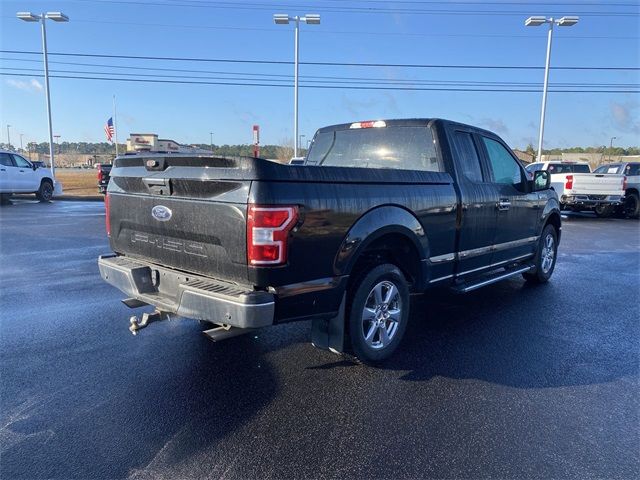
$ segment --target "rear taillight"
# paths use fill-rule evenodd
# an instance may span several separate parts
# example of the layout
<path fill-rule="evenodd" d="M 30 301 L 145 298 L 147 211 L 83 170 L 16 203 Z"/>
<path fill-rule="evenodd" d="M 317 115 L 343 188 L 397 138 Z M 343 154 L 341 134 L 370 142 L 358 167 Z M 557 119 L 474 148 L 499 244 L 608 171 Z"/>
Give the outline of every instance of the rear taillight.
<path fill-rule="evenodd" d="M 623 179 L 622 187 L 623 191 L 626 191 L 627 189 L 628 183 L 627 185 L 628 180 L 626 176 Z"/>
<path fill-rule="evenodd" d="M 288 241 L 289 232 L 295 227 L 298 219 L 298 206 L 282 206 L 274 207 L 250 205 L 248 210 L 247 221 L 247 261 L 249 265 L 280 265 L 286 263 L 287 259 Z"/>
<path fill-rule="evenodd" d="M 565 189 L 570 190 L 572 189 L 573 185 L 573 175 L 567 175 L 566 178 Z"/>
<path fill-rule="evenodd" d="M 98 169 L 97 178 L 98 178 L 98 182 L 102 182 L 103 178 L 103 173 L 101 168 L 99 165 Z"/>
<path fill-rule="evenodd" d="M 105 196 L 105 223 L 107 236 L 110 236 L 111 232 L 110 217 L 110 195 L 107 193 Z"/>

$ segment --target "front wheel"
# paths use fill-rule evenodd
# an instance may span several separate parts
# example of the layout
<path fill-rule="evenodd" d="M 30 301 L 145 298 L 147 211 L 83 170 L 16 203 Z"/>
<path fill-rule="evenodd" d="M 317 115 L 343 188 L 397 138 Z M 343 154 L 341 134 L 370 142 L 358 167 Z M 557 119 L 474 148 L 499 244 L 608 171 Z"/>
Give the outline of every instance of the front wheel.
<path fill-rule="evenodd" d="M 369 364 L 380 362 L 391 356 L 400 343 L 404 334 L 408 323 L 410 302 L 409 291 L 406 279 L 398 267 L 392 264 L 383 264 L 375 267 L 357 281 L 351 288 L 350 302 L 348 316 L 349 333 L 353 350 L 358 359 Z"/>
<path fill-rule="evenodd" d="M 42 202 L 49 202 L 53 196 L 54 188 L 51 182 L 47 180 L 43 180 L 38 191 L 36 194 L 37 199 Z"/>
<path fill-rule="evenodd" d="M 524 280 L 535 283 L 543 283 L 547 282 L 553 273 L 555 267 L 557 256 L 557 251 L 558 245 L 556 228 L 552 225 L 547 225 L 544 229 L 538 243 L 535 260 L 534 270 L 523 274 Z"/>

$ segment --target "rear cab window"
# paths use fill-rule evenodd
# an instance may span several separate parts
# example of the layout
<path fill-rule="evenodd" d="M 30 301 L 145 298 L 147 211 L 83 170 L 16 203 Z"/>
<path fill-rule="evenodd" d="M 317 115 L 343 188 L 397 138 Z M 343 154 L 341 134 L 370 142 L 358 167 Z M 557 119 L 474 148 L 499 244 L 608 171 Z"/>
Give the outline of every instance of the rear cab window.
<path fill-rule="evenodd" d="M 475 183 L 480 183 L 484 181 L 480 159 L 475 142 L 471 133 L 466 131 L 457 130 L 453 132 L 453 142 L 456 153 L 458 167 L 462 176 L 468 180 Z"/>
<path fill-rule="evenodd" d="M 624 170 L 624 174 L 628 176 L 636 176 L 640 175 L 640 163 L 637 163 L 633 164 L 628 164 Z"/>
<path fill-rule="evenodd" d="M 437 155 L 434 137 L 429 126 L 409 126 L 393 125 L 380 127 L 364 128 L 351 128 L 332 130 L 316 133 L 307 157 L 307 164 L 322 166 L 431 171 L 438 172 L 443 171 Z"/>
<path fill-rule="evenodd" d="M 557 162 L 559 163 L 550 163 L 546 169 L 552 174 L 582 173 L 591 173 L 591 170 L 588 164 L 579 164 L 563 163 Z"/>

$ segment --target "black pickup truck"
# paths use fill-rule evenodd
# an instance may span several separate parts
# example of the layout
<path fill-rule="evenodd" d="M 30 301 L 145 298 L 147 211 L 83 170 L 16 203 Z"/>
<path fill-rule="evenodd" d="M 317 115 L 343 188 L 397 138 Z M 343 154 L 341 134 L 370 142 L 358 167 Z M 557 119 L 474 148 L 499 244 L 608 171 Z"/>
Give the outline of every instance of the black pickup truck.
<path fill-rule="evenodd" d="M 132 333 L 152 321 L 174 314 L 218 325 L 204 333 L 217 339 L 284 322 L 312 319 L 312 344 L 338 352 L 349 350 L 366 363 L 386 359 L 399 345 L 409 320 L 409 294 L 442 285 L 463 293 L 521 273 L 530 282 L 547 282 L 554 269 L 562 227 L 557 196 L 550 188 L 548 172 L 537 171 L 532 181 L 504 141 L 489 131 L 441 119 L 412 119 L 352 123 L 321 128 L 315 135 L 304 165 L 288 166 L 256 158 L 221 158 L 202 156 L 154 155 L 116 158 L 106 199 L 107 229 L 114 254 L 99 257 L 101 277 L 128 295 L 124 302 L 131 307 L 154 305 L 156 312 L 131 319 Z"/>

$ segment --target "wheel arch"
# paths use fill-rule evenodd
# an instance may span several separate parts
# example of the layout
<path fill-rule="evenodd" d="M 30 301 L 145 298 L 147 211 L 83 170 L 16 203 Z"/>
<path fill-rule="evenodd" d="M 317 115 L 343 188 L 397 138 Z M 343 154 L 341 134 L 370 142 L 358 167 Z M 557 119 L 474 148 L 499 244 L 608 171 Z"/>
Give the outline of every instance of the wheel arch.
<path fill-rule="evenodd" d="M 548 214 L 542 226 L 541 233 L 547 225 L 551 225 L 555 227 L 558 242 L 560 241 L 562 228 L 561 223 L 561 216 L 559 211 L 554 210 Z"/>
<path fill-rule="evenodd" d="M 428 258 L 428 242 L 425 231 L 418 219 L 410 212 L 402 207 L 394 205 L 387 205 L 372 209 L 361 216 L 349 230 L 340 246 L 334 262 L 335 271 L 343 275 L 350 275 L 353 280 L 360 272 L 375 264 L 388 262 L 396 264 L 411 283 L 415 285 L 422 285 L 424 281 L 423 260 Z"/>

